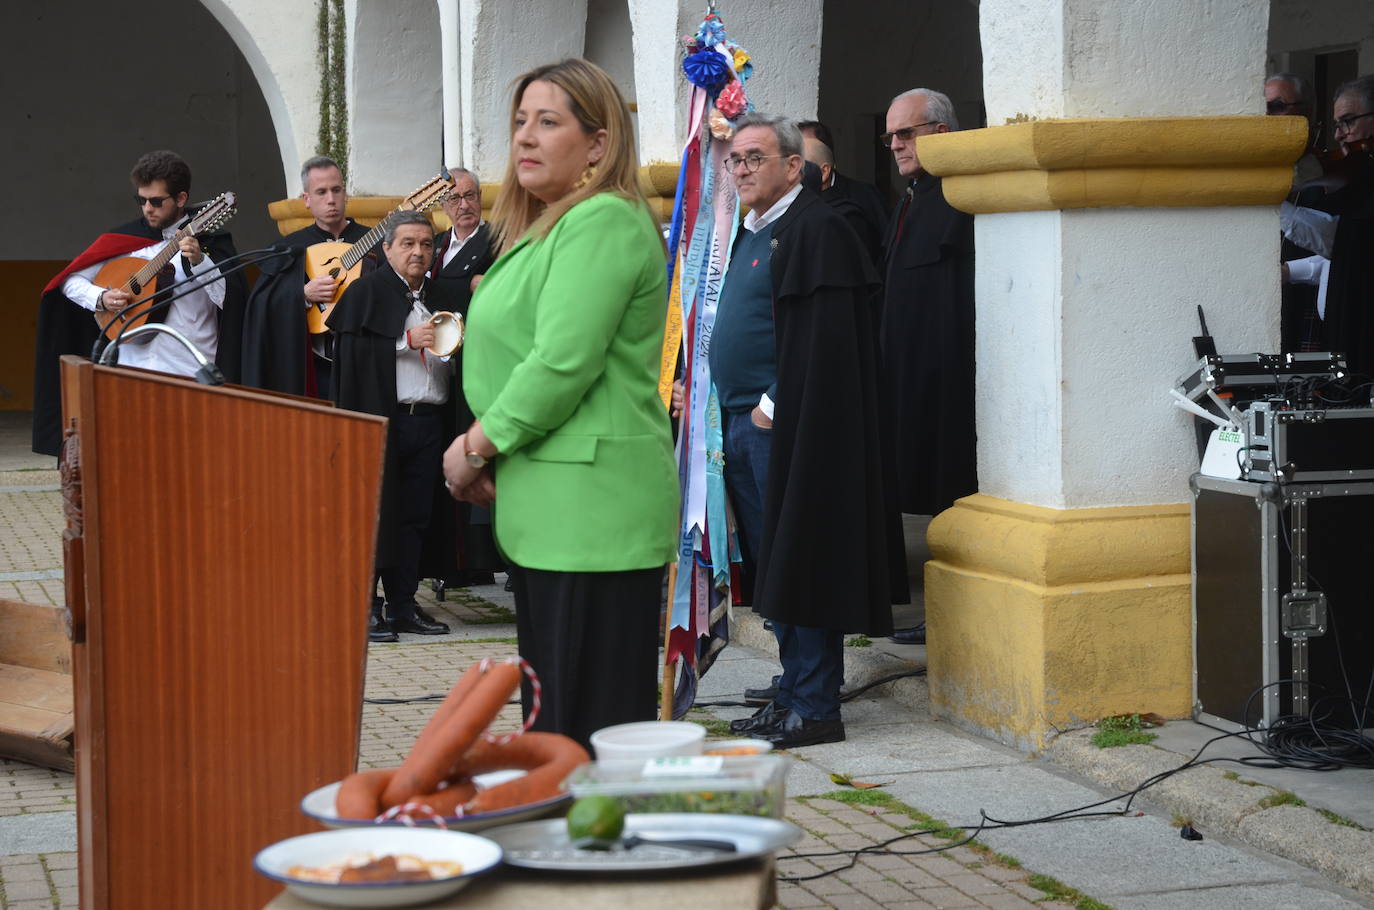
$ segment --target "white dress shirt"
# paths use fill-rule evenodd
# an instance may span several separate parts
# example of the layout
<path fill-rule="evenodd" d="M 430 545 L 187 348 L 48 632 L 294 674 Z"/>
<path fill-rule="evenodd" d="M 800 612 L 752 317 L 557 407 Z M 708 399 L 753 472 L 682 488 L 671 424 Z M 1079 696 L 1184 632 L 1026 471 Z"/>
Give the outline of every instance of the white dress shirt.
<path fill-rule="evenodd" d="M 479 219 L 479 222 L 472 232 L 460 241 L 456 241 L 456 234 L 450 227 L 451 238 L 450 242 L 444 253 L 442 261 L 439 265 L 439 270 L 446 268 L 462 249 L 466 244 L 480 229 L 485 222 Z"/>
<path fill-rule="evenodd" d="M 763 214 L 759 215 L 755 210 L 751 210 L 746 216 L 743 223 L 744 228 L 752 233 L 756 232 L 777 220 L 785 213 L 801 192 L 802 186 L 799 182 Z M 763 414 L 771 421 L 774 413 L 775 404 L 765 391 L 760 398 L 759 407 Z"/>
<path fill-rule="evenodd" d="M 207 358 L 213 361 L 217 350 L 218 332 L 218 311 L 222 308 L 225 295 L 225 283 L 208 253 L 190 270 L 192 278 L 186 279 L 186 264 L 183 255 L 179 251 L 172 259 L 178 282 L 175 293 L 184 293 L 163 310 L 161 322 L 181 333 Z M 195 358 L 175 339 L 162 334 L 153 334 L 145 344 L 140 339 L 120 346 L 118 363 L 185 376 L 194 376 L 199 368 Z M 62 293 L 80 306 L 93 311 L 104 288 L 94 284 L 93 280 L 106 263 L 102 262 L 74 272 L 63 282 Z M 174 226 L 163 230 L 164 240 L 127 254 L 131 257 L 147 260 L 153 259 L 176 233 Z"/>
<path fill-rule="evenodd" d="M 433 314 L 422 300 L 424 286 L 418 291 L 410 290 L 407 281 L 393 270 L 393 274 L 405 285 L 412 304 L 405 321 L 404 330 L 396 342 L 397 361 L 396 390 L 398 404 L 442 404 L 447 401 L 449 379 L 453 364 L 449 356 L 439 357 L 428 351 L 411 349 L 407 337 L 408 331 L 429 320 Z"/>

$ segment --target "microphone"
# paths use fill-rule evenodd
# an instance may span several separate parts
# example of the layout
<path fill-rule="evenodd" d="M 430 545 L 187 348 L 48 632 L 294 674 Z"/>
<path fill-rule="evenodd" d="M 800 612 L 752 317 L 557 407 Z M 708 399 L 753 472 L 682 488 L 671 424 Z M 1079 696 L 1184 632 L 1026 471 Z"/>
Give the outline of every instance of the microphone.
<path fill-rule="evenodd" d="M 195 378 L 198 383 L 215 386 L 224 384 L 226 380 L 222 372 L 214 362 L 210 360 L 180 332 L 162 323 L 146 323 L 138 327 L 121 332 L 118 337 L 103 349 L 97 362 L 100 365 L 116 365 L 118 361 L 118 350 L 122 344 L 135 338 L 150 333 L 159 333 L 171 336 L 192 354 L 198 365 Z"/>

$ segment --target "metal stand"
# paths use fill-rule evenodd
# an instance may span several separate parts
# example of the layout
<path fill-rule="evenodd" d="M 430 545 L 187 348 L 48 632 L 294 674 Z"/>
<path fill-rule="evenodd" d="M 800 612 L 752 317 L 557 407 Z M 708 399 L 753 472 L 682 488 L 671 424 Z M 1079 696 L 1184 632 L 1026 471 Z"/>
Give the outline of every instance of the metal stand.
<path fill-rule="evenodd" d="M 1291 555 L 1291 590 L 1281 598 L 1281 633 L 1291 641 L 1292 712 L 1304 718 L 1310 714 L 1309 676 L 1310 670 L 1309 639 L 1326 633 L 1326 599 L 1322 592 L 1308 592 L 1308 491 L 1302 488 L 1288 488 L 1292 522 L 1289 544 Z"/>

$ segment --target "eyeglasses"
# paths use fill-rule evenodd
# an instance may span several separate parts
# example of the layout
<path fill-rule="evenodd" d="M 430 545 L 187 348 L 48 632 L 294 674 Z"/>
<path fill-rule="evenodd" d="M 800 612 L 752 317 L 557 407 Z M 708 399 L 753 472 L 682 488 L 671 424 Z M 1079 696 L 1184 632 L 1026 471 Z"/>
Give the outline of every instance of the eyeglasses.
<path fill-rule="evenodd" d="M 1269 114 L 1276 114 L 1289 109 L 1302 107 L 1301 102 L 1289 102 L 1276 98 L 1266 102 L 1266 112 Z"/>
<path fill-rule="evenodd" d="M 450 194 L 448 198 L 455 203 L 459 202 L 471 204 L 478 200 L 480 194 L 476 191 L 470 191 L 462 194 Z"/>
<path fill-rule="evenodd" d="M 756 173 L 766 159 L 791 157 L 783 155 L 765 155 L 754 153 L 746 156 L 730 155 L 724 159 L 723 166 L 727 173 L 733 174 L 742 163 L 745 167 L 747 173 Z"/>
<path fill-rule="evenodd" d="M 168 199 L 173 197 L 166 195 L 160 196 L 146 197 L 136 194 L 135 197 L 136 204 L 141 207 L 145 205 L 149 205 L 155 208 L 161 208 Z"/>
<path fill-rule="evenodd" d="M 1366 117 L 1374 116 L 1374 111 L 1368 112 L 1356 115 L 1348 115 L 1341 118 L 1337 118 L 1334 122 L 1334 133 L 1347 133 L 1352 129 L 1355 122 Z"/>
<path fill-rule="evenodd" d="M 925 122 L 902 128 L 891 132 L 885 132 L 878 137 L 878 141 L 881 147 L 890 149 L 894 138 L 900 139 L 904 142 L 910 142 L 916 135 L 916 131 L 925 126 L 939 123 L 942 121 L 925 121 Z"/>

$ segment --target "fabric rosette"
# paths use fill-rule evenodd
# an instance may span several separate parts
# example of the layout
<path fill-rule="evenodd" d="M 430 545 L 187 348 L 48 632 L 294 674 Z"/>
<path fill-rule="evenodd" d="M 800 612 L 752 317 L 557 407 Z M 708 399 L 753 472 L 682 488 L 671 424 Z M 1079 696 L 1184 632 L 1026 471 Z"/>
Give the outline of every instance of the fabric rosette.
<path fill-rule="evenodd" d="M 728 141 L 734 136 L 734 129 L 728 118 L 718 109 L 713 109 L 708 119 L 709 128 L 713 138 L 722 141 Z"/>
<path fill-rule="evenodd" d="M 731 80 L 720 92 L 715 101 L 717 110 L 730 120 L 738 119 L 748 108 L 748 102 L 744 92 L 742 82 L 738 80 Z"/>
<path fill-rule="evenodd" d="M 732 67 L 726 58 L 711 47 L 690 55 L 683 60 L 683 70 L 690 83 L 712 93 L 733 77 Z"/>

